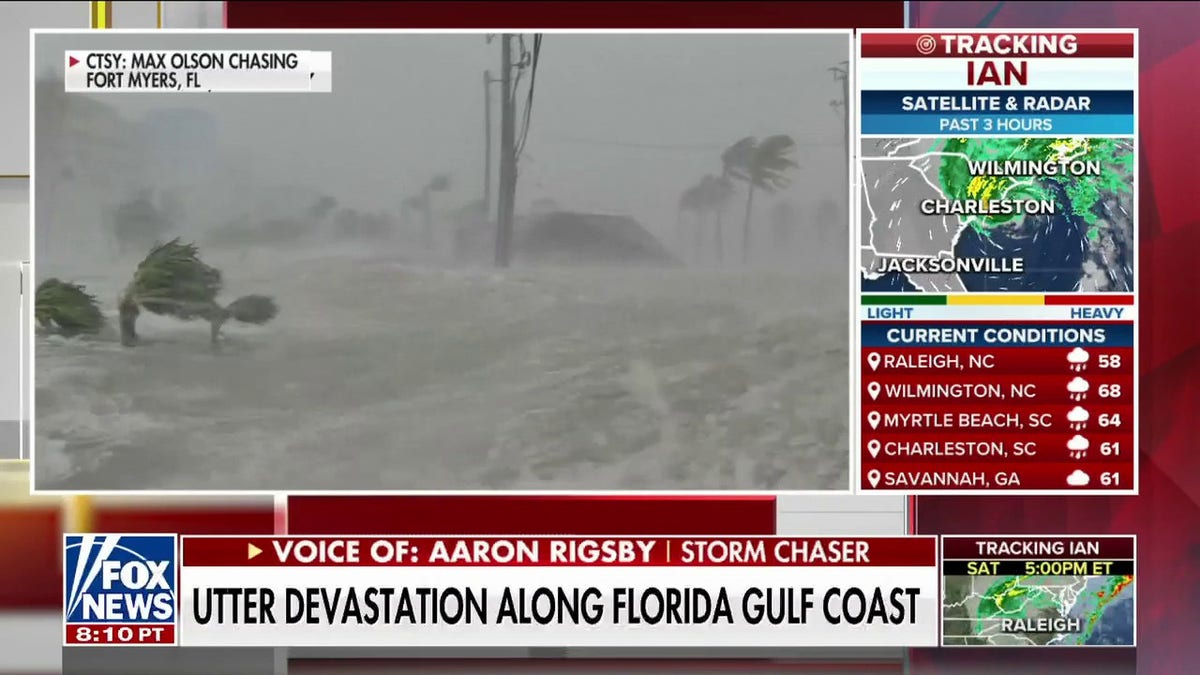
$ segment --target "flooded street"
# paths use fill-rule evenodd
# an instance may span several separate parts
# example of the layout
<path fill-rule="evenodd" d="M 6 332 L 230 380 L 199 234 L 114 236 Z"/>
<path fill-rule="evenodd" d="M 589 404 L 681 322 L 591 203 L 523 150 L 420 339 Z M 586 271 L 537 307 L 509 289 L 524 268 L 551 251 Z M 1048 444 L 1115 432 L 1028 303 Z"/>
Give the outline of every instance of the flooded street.
<path fill-rule="evenodd" d="M 418 268 L 383 259 L 344 255 L 259 259 L 233 253 L 212 262 L 227 271 L 225 303 L 244 293 L 271 293 L 281 305 L 281 315 L 265 327 L 228 324 L 219 350 L 210 348 L 207 323 L 186 323 L 143 314 L 138 326 L 144 345 L 123 349 L 112 335 L 90 340 L 38 336 L 36 344 L 36 480 L 38 489 L 841 489 L 847 488 L 847 313 L 845 284 L 837 274 L 805 278 L 788 273 L 583 268 L 494 271 Z M 112 313 L 128 267 L 121 274 L 79 276 Z"/>

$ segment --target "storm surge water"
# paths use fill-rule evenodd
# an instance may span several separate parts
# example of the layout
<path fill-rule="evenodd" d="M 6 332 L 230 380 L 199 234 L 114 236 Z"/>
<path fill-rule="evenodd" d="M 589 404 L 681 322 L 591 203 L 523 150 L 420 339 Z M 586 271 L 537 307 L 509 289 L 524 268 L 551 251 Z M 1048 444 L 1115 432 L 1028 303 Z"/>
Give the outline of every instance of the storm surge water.
<path fill-rule="evenodd" d="M 219 349 L 210 348 L 208 327 L 147 316 L 139 324 L 143 345 L 124 349 L 113 335 L 92 339 L 36 338 L 36 480 L 38 489 L 845 489 L 847 482 L 847 304 L 841 275 L 804 277 L 789 273 L 591 268 L 464 270 L 421 268 L 355 254 L 302 258 L 235 253 L 237 260 L 212 260 L 226 271 L 230 298 L 247 289 L 268 291 L 283 312 L 269 326 L 228 326 Z M 78 277 L 110 307 L 126 277 L 119 266 Z"/>

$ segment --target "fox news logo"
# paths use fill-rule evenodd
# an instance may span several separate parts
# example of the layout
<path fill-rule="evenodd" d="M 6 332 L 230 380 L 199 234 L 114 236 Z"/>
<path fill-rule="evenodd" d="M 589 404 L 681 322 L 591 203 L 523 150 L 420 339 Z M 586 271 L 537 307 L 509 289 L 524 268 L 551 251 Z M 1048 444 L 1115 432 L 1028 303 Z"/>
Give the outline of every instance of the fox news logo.
<path fill-rule="evenodd" d="M 174 642 L 174 627 L 176 620 L 176 537 L 172 535 L 122 535 L 66 534 L 64 545 L 64 621 L 68 628 L 67 641 L 71 643 L 137 643 L 154 638 L 156 643 L 170 635 L 170 642 Z M 162 626 L 172 626 L 168 632 Z"/>

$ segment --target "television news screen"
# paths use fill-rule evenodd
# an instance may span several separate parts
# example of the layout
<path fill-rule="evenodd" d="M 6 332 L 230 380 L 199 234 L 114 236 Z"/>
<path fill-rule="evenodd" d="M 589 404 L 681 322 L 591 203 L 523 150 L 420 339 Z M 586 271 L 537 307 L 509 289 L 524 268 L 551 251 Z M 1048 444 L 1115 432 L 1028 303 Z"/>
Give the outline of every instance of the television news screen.
<path fill-rule="evenodd" d="M 1200 4 L 1111 2 L 513 2 L 0 2 L 0 89 L 0 280 L 7 363 L 0 424 L 0 673 L 706 672 L 811 673 L 1183 673 L 1195 659 L 1198 526 L 1192 433 L 1197 326 L 1188 316 L 1195 228 L 1192 102 Z"/>

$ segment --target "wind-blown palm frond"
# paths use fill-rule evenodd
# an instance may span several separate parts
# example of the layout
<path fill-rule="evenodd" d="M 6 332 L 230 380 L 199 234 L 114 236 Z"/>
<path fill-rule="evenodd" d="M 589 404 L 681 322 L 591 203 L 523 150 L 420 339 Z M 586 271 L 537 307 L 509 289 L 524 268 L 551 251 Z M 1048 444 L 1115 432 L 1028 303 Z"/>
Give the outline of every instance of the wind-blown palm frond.
<path fill-rule="evenodd" d="M 797 146 L 790 136 L 781 134 L 768 137 L 759 142 L 753 151 L 747 172 L 749 179 L 756 188 L 771 191 L 787 187 L 791 183 L 787 172 L 799 166 L 791 156 Z"/>
<path fill-rule="evenodd" d="M 186 320 L 203 317 L 206 309 L 213 306 L 222 286 L 222 273 L 200 260 L 197 245 L 186 244 L 177 238 L 166 243 L 155 246 L 138 266 L 126 293 L 140 306 L 152 313 Z"/>
<path fill-rule="evenodd" d="M 689 212 L 697 212 L 701 209 L 702 195 L 701 185 L 698 183 L 687 188 L 680 194 L 678 206 L 678 210 Z"/>
<path fill-rule="evenodd" d="M 444 192 L 450 188 L 451 182 L 449 175 L 445 174 L 440 174 L 433 177 L 427 186 L 427 189 L 431 192 Z"/>
<path fill-rule="evenodd" d="M 720 157 L 723 169 L 723 175 L 741 180 L 747 180 L 749 168 L 753 158 L 758 141 L 753 137 L 744 137 L 727 148 Z"/>
<path fill-rule="evenodd" d="M 244 323 L 260 325 L 269 322 L 278 315 L 279 309 L 274 299 L 268 296 L 251 294 L 241 297 L 229 304 L 225 309 L 231 319 Z"/>
<path fill-rule="evenodd" d="M 760 141 L 752 137 L 743 138 L 725 150 L 721 158 L 725 176 L 743 181 L 747 184 L 742 251 L 743 263 L 748 262 L 751 245 L 751 221 L 755 191 L 759 190 L 770 193 L 784 188 L 791 182 L 787 173 L 798 166 L 792 156 L 796 146 L 794 140 L 786 134 L 777 134 L 765 138 Z"/>
<path fill-rule="evenodd" d="M 708 174 L 702 179 L 698 186 L 701 202 L 704 208 L 711 211 L 715 211 L 724 207 L 733 196 L 734 192 L 734 184 L 728 177 Z"/>
<path fill-rule="evenodd" d="M 215 345 L 221 326 L 230 319 L 245 323 L 265 324 L 279 314 L 278 306 L 272 298 L 262 295 L 245 295 L 225 307 L 220 306 L 216 299 L 222 287 L 222 273 L 200 260 L 198 246 L 175 239 L 165 244 L 156 245 L 138 266 L 119 303 L 121 338 L 123 344 L 130 346 L 137 344 L 136 321 L 141 309 L 183 320 L 204 319 L 210 323 L 212 339 Z"/>
<path fill-rule="evenodd" d="M 35 294 L 35 317 L 42 330 L 54 331 L 69 336 L 98 333 L 106 323 L 95 296 L 88 293 L 82 285 L 51 278 L 39 285 Z"/>

